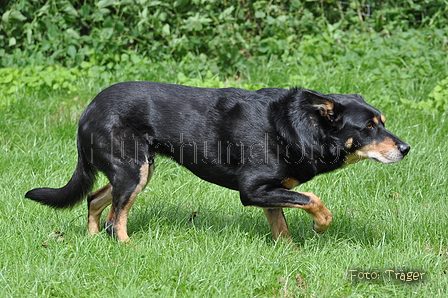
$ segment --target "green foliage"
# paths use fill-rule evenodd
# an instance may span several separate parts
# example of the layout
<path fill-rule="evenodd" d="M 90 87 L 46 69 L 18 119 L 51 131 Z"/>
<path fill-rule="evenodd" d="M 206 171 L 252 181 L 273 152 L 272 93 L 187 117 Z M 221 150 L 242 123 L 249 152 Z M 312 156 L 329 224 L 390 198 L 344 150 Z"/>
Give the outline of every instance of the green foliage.
<path fill-rule="evenodd" d="M 83 79 L 93 78 L 98 79 L 102 75 L 98 75 L 105 67 L 99 67 L 85 68 L 88 66 L 83 64 L 84 68 L 66 68 L 58 65 L 42 66 L 30 65 L 22 68 L 12 67 L 0 68 L 0 93 L 2 96 L 0 99 L 0 109 L 7 107 L 17 102 L 20 96 L 32 96 L 36 93 L 41 92 L 51 93 L 53 91 L 63 94 L 74 94 L 78 92 L 82 86 L 78 82 Z"/>
<path fill-rule="evenodd" d="M 428 111 L 445 110 L 446 106 L 436 91 L 434 96 L 427 96 L 432 90 L 426 90 L 419 99 L 402 97 L 398 85 L 422 77 L 426 79 L 440 81 L 447 76 L 448 58 L 448 5 L 446 0 L 430 1 L 356 1 L 344 2 L 332 0 L 322 1 L 231 1 L 180 0 L 176 1 L 135 0 L 76 0 L 14 0 L 5 5 L 0 26 L 0 66 L 6 67 L 0 74 L 0 90 L 5 95 L 0 100 L 0 106 L 9 106 L 18 99 L 14 95 L 18 88 L 33 89 L 58 89 L 62 92 L 73 92 L 77 82 L 83 78 L 98 77 L 106 86 L 122 73 L 130 80 L 149 79 L 157 67 L 174 67 L 179 70 L 173 75 L 181 83 L 196 85 L 207 82 L 214 86 L 227 85 L 249 75 L 250 69 L 264 61 L 281 61 L 285 64 L 301 67 L 319 64 L 328 68 L 343 68 L 348 71 L 369 70 L 369 80 L 397 89 L 399 101 L 391 97 L 382 99 L 391 104 L 398 102 Z M 305 86 L 308 82 L 302 77 L 292 74 L 284 78 L 284 84 Z M 311 71 L 304 76 L 314 77 L 316 72 Z"/>
<path fill-rule="evenodd" d="M 224 88 L 231 87 L 242 88 L 250 90 L 257 90 L 266 87 L 265 85 L 261 84 L 257 84 L 244 81 L 222 81 L 218 76 L 214 76 L 212 72 L 208 71 L 204 77 L 190 77 L 186 76 L 183 72 L 178 73 L 177 77 L 178 83 L 190 86 L 194 86 L 208 88 Z"/>
<path fill-rule="evenodd" d="M 406 104 L 414 108 L 422 109 L 422 110 L 431 112 L 436 113 L 439 111 L 448 111 L 448 78 L 440 81 L 428 95 L 429 99 L 417 102 L 410 100 L 402 98 L 401 101 Z"/>
<path fill-rule="evenodd" d="M 432 104 L 433 102 L 433 108 L 448 111 L 448 78 L 446 78 L 438 83 L 434 88 L 432 92 L 428 96 L 433 99 Z"/>
<path fill-rule="evenodd" d="M 34 92 L 45 91 L 51 89 L 55 90 L 57 89 L 69 93 L 76 91 L 78 90 L 73 83 L 78 77 L 78 69 L 69 69 L 56 65 L 48 67 L 40 66 L 30 66 L 23 68 L 10 67 L 4 68 L 0 68 L 0 92 L 2 96 L 0 100 L 0 108 L 8 106 L 16 102 L 18 98 L 17 94 L 24 90 L 28 91 L 25 95 L 29 96 L 32 89 Z"/>
<path fill-rule="evenodd" d="M 5 95 L 0 98 L 0 106 L 7 107 L 18 100 L 17 91 L 22 90 L 29 94 L 40 91 L 66 93 L 75 93 L 84 89 L 83 80 L 93 78 L 104 87 L 116 82 L 126 80 L 150 80 L 174 82 L 194 86 L 217 87 L 240 87 L 251 89 L 273 86 L 287 88 L 295 85 L 322 90 L 324 92 L 353 92 L 368 93 L 371 88 L 379 88 L 385 91 L 381 101 L 381 105 L 394 105 L 400 103 L 432 113 L 438 110 L 442 111 L 447 110 L 438 88 L 446 89 L 442 82 L 434 92 L 434 86 L 448 75 L 447 33 L 441 29 L 413 30 L 397 33 L 392 37 L 376 32 L 363 33 L 361 38 L 357 32 L 344 32 L 336 25 L 328 25 L 328 31 L 318 36 L 305 36 L 293 55 L 284 55 L 277 57 L 256 56 L 246 60 L 239 76 L 225 76 L 217 70 L 217 64 L 209 61 L 205 55 L 196 56 L 189 54 L 179 63 L 172 60 L 153 62 L 150 58 L 138 56 L 134 51 L 129 51 L 116 56 L 117 62 L 104 65 L 95 60 L 84 61 L 77 67 L 65 68 L 57 64 L 41 66 L 8 67 L 0 70 L 0 92 Z M 356 87 L 349 81 L 345 86 L 335 81 L 330 86 L 318 84 L 322 78 L 335 72 L 351 74 L 363 77 L 366 84 Z M 411 98 L 404 90 L 409 88 L 420 91 Z M 257 78 L 257 84 L 247 84 L 248 77 Z M 264 69 L 265 75 L 254 73 L 252 69 Z"/>
<path fill-rule="evenodd" d="M 0 66 L 22 65 L 28 63 L 58 63 L 68 66 L 80 65 L 84 61 L 91 61 L 112 68 L 114 64 L 126 62 L 126 55 L 131 51 L 155 61 L 166 59 L 181 61 L 189 55 L 203 55 L 222 72 L 236 74 L 249 57 L 264 55 L 292 55 L 308 36 L 320 36 L 336 27 L 340 30 L 366 31 L 366 27 L 378 32 L 395 28 L 407 29 L 411 27 L 434 27 L 443 28 L 447 26 L 448 12 L 447 0 L 429 1 L 406 1 L 397 5 L 397 1 L 368 1 L 351 1 L 349 5 L 336 0 L 318 1 L 285 0 L 281 1 L 216 1 L 194 0 L 161 1 L 151 0 L 87 0 L 83 1 L 55 0 L 14 0 L 5 7 L 0 26 Z"/>

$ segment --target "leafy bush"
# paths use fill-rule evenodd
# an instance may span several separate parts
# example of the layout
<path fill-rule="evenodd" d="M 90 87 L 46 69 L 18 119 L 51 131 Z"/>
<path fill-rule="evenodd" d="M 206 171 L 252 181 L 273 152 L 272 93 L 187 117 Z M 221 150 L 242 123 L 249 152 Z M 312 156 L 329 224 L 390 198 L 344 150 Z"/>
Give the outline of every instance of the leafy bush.
<path fill-rule="evenodd" d="M 447 111 L 448 111 L 448 78 L 446 78 L 438 83 L 433 90 L 429 95 L 430 98 L 434 98 L 432 102 L 435 109 L 441 109 Z"/>
<path fill-rule="evenodd" d="M 426 26 L 442 28 L 447 25 L 448 13 L 446 0 L 428 1 L 406 1 L 398 5 L 396 1 L 369 1 L 368 5 L 363 1 L 340 2 L 335 0 L 317 1 L 284 0 L 280 1 L 192 0 L 161 1 L 153 0 L 75 0 L 15 0 L 6 5 L 0 26 L 0 66 L 22 65 L 29 63 L 59 63 L 66 66 L 80 65 L 84 61 L 93 61 L 110 69 L 116 64 L 127 61 L 129 50 L 154 61 L 170 59 L 181 61 L 190 55 L 205 55 L 218 71 L 234 74 L 250 57 L 264 55 L 291 55 L 297 52 L 297 48 L 311 36 L 319 36 L 335 26 L 340 30 L 366 31 L 366 27 L 378 32 L 398 27 L 403 28 Z"/>
<path fill-rule="evenodd" d="M 286 64 L 300 64 L 309 77 L 316 76 L 312 64 L 349 71 L 369 70 L 369 80 L 383 81 L 385 86 L 396 88 L 397 82 L 414 78 L 442 75 L 433 81 L 439 81 L 447 75 L 439 69 L 446 68 L 448 9 L 447 0 L 428 1 L 366 1 L 306 0 L 247 1 L 189 0 L 164 1 L 148 0 L 16 0 L 0 6 L 4 11 L 0 25 L 0 67 L 7 67 L 0 72 L 0 90 L 4 95 L 0 105 L 8 106 L 15 101 L 17 91 L 25 85 L 25 90 L 38 89 L 58 89 L 63 92 L 75 92 L 77 78 L 95 78 L 103 80 L 105 86 L 113 81 L 113 73 L 126 73 L 130 79 L 147 79 L 154 68 L 177 65 L 173 75 L 180 83 L 220 85 L 223 78 L 244 77 L 254 65 L 277 59 Z M 405 98 L 400 101 L 411 106 L 442 110 L 446 108 L 437 90 L 428 98 L 409 99 Z M 295 76 L 283 74 L 285 83 L 300 81 Z"/>
<path fill-rule="evenodd" d="M 410 100 L 401 98 L 401 101 L 406 104 L 414 108 L 417 108 L 429 112 L 436 113 L 439 111 L 448 111 L 448 78 L 440 81 L 428 95 L 429 99 L 417 102 Z"/>
<path fill-rule="evenodd" d="M 226 77 L 215 70 L 205 55 L 187 55 L 180 64 L 172 60 L 153 62 L 148 58 L 138 56 L 133 50 L 121 54 L 119 58 L 124 63 L 116 63 L 109 66 L 96 64 L 95 61 L 83 61 L 79 67 L 65 68 L 57 65 L 13 67 L 0 69 L 0 93 L 4 95 L 0 100 L 0 106 L 8 107 L 17 100 L 19 94 L 32 94 L 40 91 L 66 93 L 77 97 L 79 92 L 90 92 L 89 97 L 100 90 L 86 90 L 85 82 L 94 81 L 97 85 L 105 87 L 115 82 L 126 80 L 150 80 L 163 81 L 203 87 L 240 87 L 248 89 L 257 89 L 273 85 L 269 82 L 276 81 L 276 87 L 287 87 L 296 85 L 314 88 L 331 93 L 356 92 L 371 93 L 373 89 L 382 89 L 383 96 L 379 99 L 381 106 L 403 104 L 430 112 L 447 110 L 446 99 L 443 95 L 447 88 L 445 82 L 447 59 L 447 33 L 441 29 L 415 30 L 400 32 L 389 38 L 381 33 L 371 32 L 362 34 L 362 39 L 357 32 L 345 32 L 335 27 L 319 36 L 305 36 L 294 54 L 268 59 L 264 56 L 255 56 L 245 62 L 245 66 L 243 80 L 235 76 Z M 324 78 L 334 77 L 332 86 L 320 84 Z M 365 83 L 353 86 L 353 77 L 361 77 Z M 439 87 L 433 88 L 439 81 Z"/>
<path fill-rule="evenodd" d="M 70 93 L 78 91 L 75 82 L 78 79 L 79 73 L 78 69 L 74 68 L 70 69 L 55 65 L 55 66 L 46 67 L 42 66 L 30 66 L 22 68 L 12 67 L 0 68 L 0 92 L 2 95 L 0 102 L 0 109 L 8 106 L 16 102 L 18 98 L 17 94 L 20 93 L 31 96 L 31 89 L 35 92 L 49 90 L 60 90 L 64 92 Z"/>

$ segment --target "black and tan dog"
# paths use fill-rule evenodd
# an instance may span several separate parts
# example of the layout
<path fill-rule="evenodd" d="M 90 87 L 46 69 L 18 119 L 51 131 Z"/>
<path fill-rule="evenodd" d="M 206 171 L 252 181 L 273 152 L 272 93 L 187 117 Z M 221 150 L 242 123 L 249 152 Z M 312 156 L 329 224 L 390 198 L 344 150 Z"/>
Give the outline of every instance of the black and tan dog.
<path fill-rule="evenodd" d="M 107 232 L 122 241 L 129 240 L 126 225 L 129 211 L 139 193 L 145 188 L 153 173 L 154 156 L 158 153 L 168 156 L 204 180 L 238 191 L 243 205 L 263 207 L 275 240 L 280 236 L 290 238 L 282 208 L 301 208 L 313 216 L 315 232 L 321 233 L 327 230 L 333 216 L 317 196 L 310 192 L 299 192 L 289 190 L 308 181 L 315 176 L 367 158 L 384 163 L 392 163 L 402 160 L 411 147 L 384 128 L 385 117 L 376 109 L 365 102 L 360 95 L 322 94 L 313 90 L 268 88 L 252 91 L 234 88 L 210 89 L 151 82 L 125 82 L 111 86 L 100 93 L 85 110 L 79 121 L 77 144 L 78 150 L 78 162 L 75 172 L 67 185 L 59 189 L 39 188 L 29 191 L 25 197 L 57 208 L 72 207 L 91 191 L 98 170 L 106 175 L 110 183 L 88 195 L 88 229 L 91 234 L 100 232 L 100 218 L 102 211 L 112 203 L 105 225 Z"/>

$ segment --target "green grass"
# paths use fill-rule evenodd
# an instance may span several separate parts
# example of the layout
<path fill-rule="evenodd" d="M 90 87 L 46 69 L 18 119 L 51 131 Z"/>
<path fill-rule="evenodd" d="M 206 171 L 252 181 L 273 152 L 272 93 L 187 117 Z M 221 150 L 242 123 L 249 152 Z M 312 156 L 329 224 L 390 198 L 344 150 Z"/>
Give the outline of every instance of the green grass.
<path fill-rule="evenodd" d="M 403 70 L 411 77 L 394 81 L 394 72 L 382 79 L 368 68 L 347 70 L 344 66 L 327 64 L 307 66 L 298 62 L 285 65 L 276 60 L 262 62 L 245 73 L 246 84 L 277 86 L 296 84 L 324 92 L 360 92 L 370 102 L 381 109 L 388 119 L 387 127 L 412 146 L 410 154 L 400 163 L 386 165 L 365 161 L 335 172 L 317 177 L 312 181 L 297 188 L 303 191 L 311 191 L 318 195 L 333 213 L 334 219 L 327 233 L 319 235 L 312 232 L 312 217 L 300 210 L 287 210 L 286 215 L 297 250 L 286 244 L 273 242 L 265 216 L 260 209 L 242 207 L 237 193 L 202 181 L 178 165 L 158 157 L 155 175 L 145 191 L 141 193 L 131 211 L 128 225 L 132 243 L 125 245 L 119 244 L 103 232 L 96 237 L 88 237 L 86 231 L 86 205 L 82 204 L 70 210 L 53 210 L 23 198 L 25 191 L 38 186 L 59 187 L 65 184 L 73 172 L 76 161 L 75 139 L 77 118 L 94 95 L 105 86 L 99 85 L 92 79 L 80 79 L 78 93 L 69 95 L 57 91 L 19 92 L 17 102 L 3 111 L 0 121 L 0 297 L 338 297 L 443 297 L 448 291 L 448 220 L 447 179 L 448 117 L 446 113 L 433 115 L 398 104 L 400 97 L 423 100 L 442 77 L 446 76 L 446 56 L 426 77 L 413 72 L 419 67 L 408 64 Z M 408 271 L 425 273 L 423 282 L 406 283 L 385 278 L 377 280 L 350 282 L 350 269 L 365 272 Z M 179 68 L 168 63 L 154 71 L 139 76 L 123 73 L 115 74 L 113 81 L 140 79 L 175 82 Z M 190 221 L 191 212 L 198 212 L 198 216 Z M 97 187 L 107 182 L 101 177 Z"/>

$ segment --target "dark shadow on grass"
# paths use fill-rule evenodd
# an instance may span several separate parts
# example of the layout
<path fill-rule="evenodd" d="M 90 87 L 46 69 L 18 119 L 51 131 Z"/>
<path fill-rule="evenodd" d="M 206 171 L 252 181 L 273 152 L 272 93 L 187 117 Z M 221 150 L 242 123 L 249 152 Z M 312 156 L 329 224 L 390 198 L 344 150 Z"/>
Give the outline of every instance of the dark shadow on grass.
<path fill-rule="evenodd" d="M 183 207 L 173 202 L 165 201 L 164 203 L 160 202 L 152 202 L 146 206 L 142 205 L 132 210 L 128 222 L 129 235 L 142 232 L 142 233 L 159 228 L 152 225 L 160 225 L 166 230 L 176 232 L 186 232 L 192 229 L 214 233 L 218 236 L 228 232 L 228 228 L 238 229 L 239 234 L 263 238 L 269 243 L 274 243 L 269 225 L 261 208 L 242 208 L 235 211 L 231 214 L 227 214 L 218 208 L 213 209 L 206 206 L 200 206 L 199 210 Z M 374 220 L 367 222 L 361 218 L 355 218 L 345 214 L 339 215 L 335 213 L 332 224 L 327 232 L 321 235 L 314 232 L 312 217 L 301 210 L 295 209 L 285 209 L 286 217 L 291 235 L 295 244 L 300 248 L 308 240 L 317 237 L 322 241 L 329 241 L 333 242 L 346 241 L 361 245 L 376 245 L 382 236 L 380 232 L 373 227 Z M 194 211 L 198 213 L 193 215 Z"/>
<path fill-rule="evenodd" d="M 128 230 L 131 237 L 133 233 L 137 233 L 147 231 L 151 229 L 151 224 L 160 224 L 165 226 L 166 230 L 179 231 L 187 231 L 193 228 L 197 230 L 206 231 L 210 231 L 219 235 L 227 232 L 228 227 L 239 229 L 241 233 L 245 233 L 261 236 L 270 235 L 270 229 L 261 209 L 257 210 L 246 210 L 243 209 L 235 211 L 231 214 L 226 214 L 224 210 L 214 209 L 203 205 L 198 208 L 193 208 L 181 206 L 173 202 L 166 201 L 166 203 L 157 202 L 153 202 L 146 206 L 141 206 L 132 210 L 128 222 Z M 259 218 L 257 215 L 259 210 Z"/>

